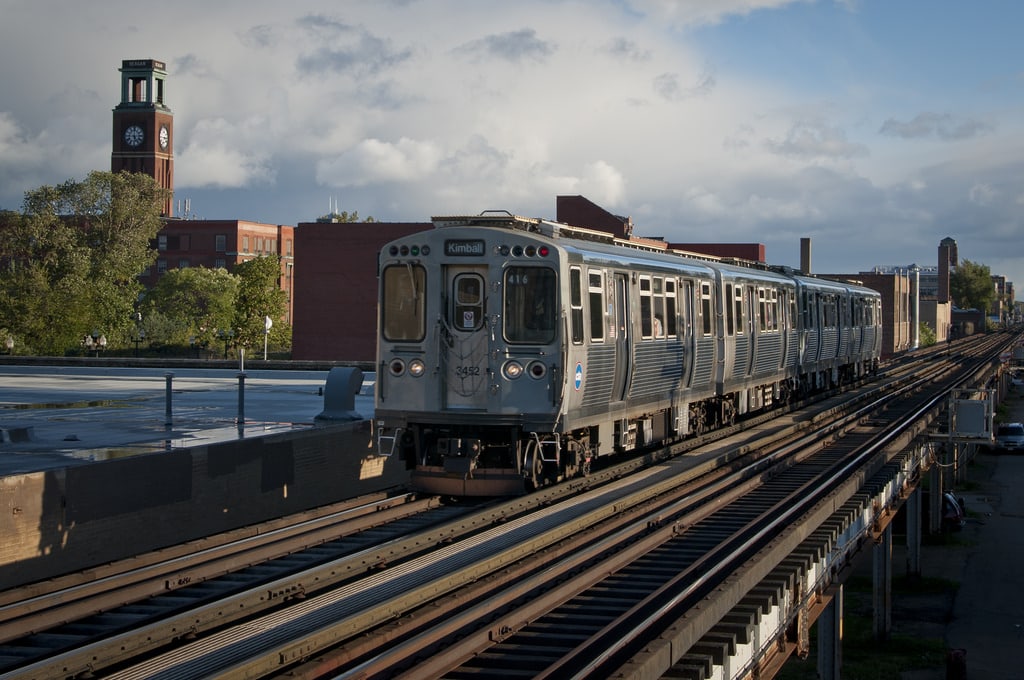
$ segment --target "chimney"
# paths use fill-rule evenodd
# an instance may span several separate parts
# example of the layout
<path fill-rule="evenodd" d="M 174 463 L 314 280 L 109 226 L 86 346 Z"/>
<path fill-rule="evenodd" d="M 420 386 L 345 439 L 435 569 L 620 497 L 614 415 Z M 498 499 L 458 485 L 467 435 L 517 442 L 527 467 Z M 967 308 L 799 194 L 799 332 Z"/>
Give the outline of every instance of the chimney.
<path fill-rule="evenodd" d="M 952 272 L 958 265 L 958 259 L 957 244 L 954 239 L 947 237 L 940 242 L 938 252 L 937 302 L 942 303 L 951 302 L 950 287 L 950 277 Z"/>
<path fill-rule="evenodd" d="M 800 239 L 800 269 L 804 274 L 812 274 L 811 265 L 811 239 L 806 237 Z"/>

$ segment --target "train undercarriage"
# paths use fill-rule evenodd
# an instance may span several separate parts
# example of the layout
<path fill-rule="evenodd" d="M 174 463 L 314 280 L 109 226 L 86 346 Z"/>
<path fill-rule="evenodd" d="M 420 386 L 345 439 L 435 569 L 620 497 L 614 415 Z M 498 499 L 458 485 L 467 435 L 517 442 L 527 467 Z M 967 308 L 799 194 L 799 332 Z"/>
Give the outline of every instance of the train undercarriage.
<path fill-rule="evenodd" d="M 611 418 L 596 424 L 566 432 L 528 430 L 517 424 L 499 426 L 469 424 L 447 425 L 411 423 L 395 434 L 393 450 L 400 455 L 412 472 L 413 485 L 420 491 L 453 497 L 515 495 L 572 478 L 587 476 L 597 458 L 693 437 L 736 424 L 748 415 L 791 404 L 808 396 L 857 380 L 873 370 L 872 366 L 848 367 L 793 378 L 627 418 Z"/>

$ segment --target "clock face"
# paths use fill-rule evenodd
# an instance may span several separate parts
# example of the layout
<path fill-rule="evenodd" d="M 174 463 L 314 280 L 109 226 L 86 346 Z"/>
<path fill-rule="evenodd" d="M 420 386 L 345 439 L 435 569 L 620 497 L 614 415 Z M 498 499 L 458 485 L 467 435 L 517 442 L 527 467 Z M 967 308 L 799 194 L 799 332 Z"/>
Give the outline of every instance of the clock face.
<path fill-rule="evenodd" d="M 159 132 L 159 144 L 162 149 L 167 149 L 169 142 L 169 132 L 167 126 L 162 125 Z"/>
<path fill-rule="evenodd" d="M 137 125 L 132 125 L 125 130 L 124 137 L 125 141 L 129 146 L 137 147 L 143 142 L 144 136 L 143 129 Z"/>

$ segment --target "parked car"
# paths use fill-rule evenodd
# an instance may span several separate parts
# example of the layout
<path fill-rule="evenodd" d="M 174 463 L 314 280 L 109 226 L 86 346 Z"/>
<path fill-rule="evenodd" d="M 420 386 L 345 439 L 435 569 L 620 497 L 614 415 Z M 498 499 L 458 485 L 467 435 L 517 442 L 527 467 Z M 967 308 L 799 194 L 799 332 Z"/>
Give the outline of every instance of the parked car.
<path fill-rule="evenodd" d="M 995 437 L 995 450 L 1001 452 L 1015 452 L 1024 451 L 1024 424 L 1015 422 L 1013 423 L 1005 423 L 997 425 Z"/>

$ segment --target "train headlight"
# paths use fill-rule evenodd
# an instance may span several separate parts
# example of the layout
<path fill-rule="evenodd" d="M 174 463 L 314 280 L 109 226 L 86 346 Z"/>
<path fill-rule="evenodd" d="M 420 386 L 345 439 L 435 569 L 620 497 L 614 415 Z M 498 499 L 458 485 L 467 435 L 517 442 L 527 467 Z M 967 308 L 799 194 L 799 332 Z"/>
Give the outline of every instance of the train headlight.
<path fill-rule="evenodd" d="M 502 370 L 503 374 L 507 379 L 514 380 L 521 376 L 524 370 L 522 364 L 515 360 L 511 360 L 504 363 Z"/>
<path fill-rule="evenodd" d="M 547 366 L 542 361 L 534 361 L 529 364 L 527 371 L 530 376 L 535 379 L 541 379 L 547 374 Z"/>
<path fill-rule="evenodd" d="M 401 358 L 392 359 L 389 365 L 389 369 L 390 373 L 394 376 L 400 376 L 404 373 L 406 368 L 405 363 Z"/>
<path fill-rule="evenodd" d="M 419 359 L 415 359 L 410 361 L 408 369 L 410 374 L 414 377 L 418 377 L 422 376 L 425 372 L 425 366 L 423 362 Z"/>

